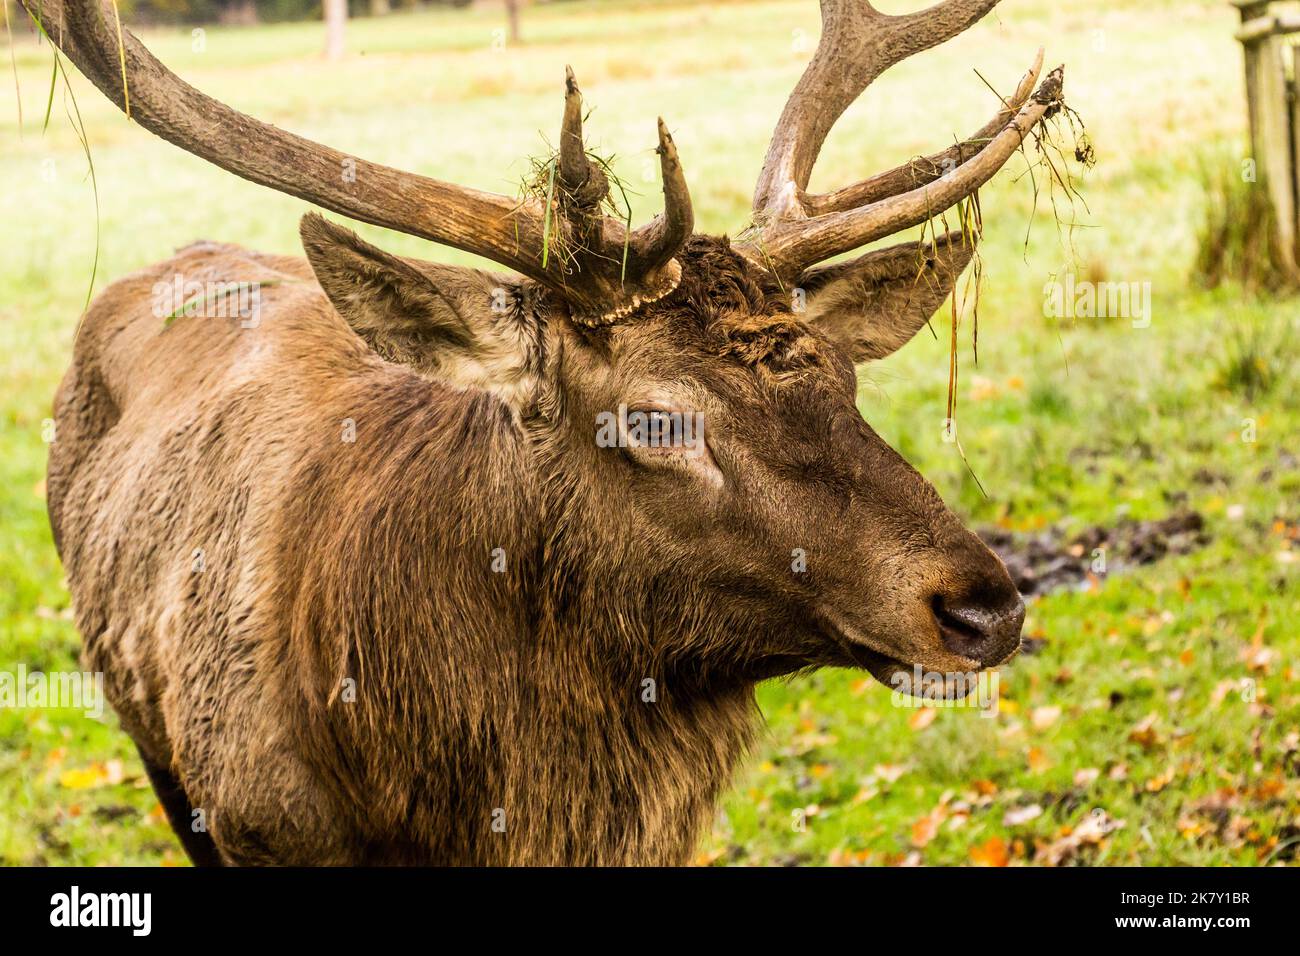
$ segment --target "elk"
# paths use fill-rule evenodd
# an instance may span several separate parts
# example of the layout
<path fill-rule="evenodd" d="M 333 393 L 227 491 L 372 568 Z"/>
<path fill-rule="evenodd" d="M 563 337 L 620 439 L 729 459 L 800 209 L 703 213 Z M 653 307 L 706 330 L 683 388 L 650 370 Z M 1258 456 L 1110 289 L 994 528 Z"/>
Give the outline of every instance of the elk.
<path fill-rule="evenodd" d="M 998 0 L 946 0 L 915 14 L 884 16 L 863 0 L 823 0 L 821 41 L 780 116 L 754 195 L 752 228 L 735 239 L 695 234 L 690 194 L 668 126 L 657 126 L 664 211 L 635 230 L 601 212 L 610 183 L 584 149 L 582 95 L 568 72 L 552 197 L 520 201 L 365 162 L 258 121 L 206 96 L 170 72 L 96 0 L 23 0 L 51 39 L 106 96 L 148 130 L 235 174 L 346 216 L 481 255 L 510 270 L 501 274 L 390 255 L 310 211 L 300 225 L 306 260 L 202 241 L 107 287 L 84 315 L 56 402 L 47 505 L 85 646 L 187 852 L 199 864 L 683 864 L 757 727 L 756 682 L 816 667 L 863 668 L 886 684 L 903 671 L 968 672 L 1002 664 L 1018 650 L 1025 608 L 1000 560 L 946 508 L 933 488 L 871 429 L 856 408 L 856 365 L 890 354 L 926 324 L 971 259 L 978 233 L 970 228 L 826 263 L 970 200 L 1061 102 L 1061 69 L 1038 81 L 1043 54 L 989 123 L 965 141 L 825 195 L 807 191 L 812 166 L 835 119 L 888 66 L 955 36 L 983 17 Z M 258 323 L 160 315 L 150 300 L 179 275 L 188 282 L 253 284 L 260 292 Z M 616 407 L 640 412 L 653 426 L 627 442 L 597 443 L 595 421 Z M 673 441 L 682 413 L 705 422 L 702 448 Z"/>

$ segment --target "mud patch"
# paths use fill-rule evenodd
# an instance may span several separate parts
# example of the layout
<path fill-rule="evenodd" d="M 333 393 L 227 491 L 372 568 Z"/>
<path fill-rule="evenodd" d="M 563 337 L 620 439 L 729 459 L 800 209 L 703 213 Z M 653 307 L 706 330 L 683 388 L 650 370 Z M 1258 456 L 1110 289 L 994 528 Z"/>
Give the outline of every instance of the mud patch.
<path fill-rule="evenodd" d="M 1094 526 L 1070 538 L 1059 525 L 1031 535 L 1015 533 L 998 528 L 981 528 L 978 533 L 985 542 L 1005 563 L 1016 586 L 1023 595 L 1038 595 L 1065 587 L 1079 586 L 1088 580 L 1099 548 L 1104 554 L 1106 574 L 1153 563 L 1167 556 L 1185 554 L 1204 546 L 1209 540 L 1202 515 L 1194 510 L 1180 509 L 1164 519 L 1145 521 L 1124 519 L 1112 527 Z"/>

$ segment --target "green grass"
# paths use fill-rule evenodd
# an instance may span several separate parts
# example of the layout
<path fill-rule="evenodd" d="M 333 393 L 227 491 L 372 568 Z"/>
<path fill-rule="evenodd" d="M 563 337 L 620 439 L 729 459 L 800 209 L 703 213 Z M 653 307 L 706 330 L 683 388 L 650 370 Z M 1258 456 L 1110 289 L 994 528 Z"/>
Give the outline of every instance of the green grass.
<path fill-rule="evenodd" d="M 1036 210 L 1021 158 L 982 194 L 986 231 L 978 368 L 963 326 L 958 432 L 986 499 L 943 434 L 947 380 L 946 317 L 899 354 L 864 371 L 861 405 L 867 418 L 970 520 L 1028 530 L 1161 516 L 1182 502 L 1205 513 L 1212 542 L 1204 549 L 1031 602 L 1027 630 L 1046 644 L 1002 673 L 1002 711 L 990 720 L 971 710 L 940 710 L 927 726 L 862 674 L 832 670 L 760 689 L 770 729 L 728 796 L 701 861 L 957 864 L 989 859 L 1022 862 L 1099 811 L 1124 824 L 1076 861 L 1152 865 L 1293 862 L 1300 833 L 1295 735 L 1300 729 L 1300 690 L 1295 682 L 1300 553 L 1300 411 L 1295 404 L 1300 302 L 1249 296 L 1231 285 L 1207 291 L 1189 275 L 1205 210 L 1205 163 L 1241 161 L 1244 107 L 1233 11 L 1220 1 L 1006 0 L 995 19 L 885 75 L 839 122 L 813 178 L 815 189 L 839 185 L 970 133 L 993 112 L 994 100 L 973 69 L 1008 91 L 1043 43 L 1049 66 L 1066 61 L 1066 96 L 1087 122 L 1099 163 L 1084 180 L 1078 230 L 1058 229 L 1043 195 Z M 524 48 L 493 50 L 499 10 L 432 12 L 351 23 L 347 61 L 325 65 L 316 24 L 207 31 L 199 53 L 188 31 L 145 35 L 150 48 L 199 88 L 255 115 L 361 156 L 482 188 L 511 192 L 560 123 L 564 64 L 573 65 L 593 112 L 593 145 L 641 195 L 630 197 L 638 223 L 656 211 L 655 115 L 668 119 L 690 180 L 702 230 L 739 231 L 771 127 L 819 29 L 813 0 L 698 5 L 614 0 L 527 8 Z M 5 239 L 0 278 L 0 669 L 73 669 L 79 643 L 44 513 L 42 427 L 67 357 L 95 254 L 95 208 L 84 155 L 57 92 L 49 131 L 41 135 L 51 53 L 21 37 L 16 52 L 26 123 L 20 134 L 11 90 L 0 118 L 0 213 Z M 0 710 L 0 860 L 11 863 L 184 863 L 122 732 L 69 711 Z M 293 252 L 303 203 L 237 180 L 149 136 L 73 77 L 99 180 L 101 285 L 200 236 Z M 1152 283 L 1152 321 L 1043 318 L 1043 284 L 1077 260 L 1080 278 Z M 360 231 L 392 251 L 465 263 L 470 257 L 365 227 Z"/>

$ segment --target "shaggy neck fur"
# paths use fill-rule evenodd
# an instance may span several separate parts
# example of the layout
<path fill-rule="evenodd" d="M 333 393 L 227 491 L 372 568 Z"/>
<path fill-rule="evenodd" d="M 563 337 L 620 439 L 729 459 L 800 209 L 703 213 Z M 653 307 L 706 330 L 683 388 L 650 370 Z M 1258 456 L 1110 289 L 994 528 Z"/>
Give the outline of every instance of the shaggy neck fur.
<path fill-rule="evenodd" d="M 490 864 L 672 864 L 685 863 L 750 736 L 754 714 L 751 682 L 706 677 L 697 666 L 667 656 L 664 628 L 674 629 L 674 646 L 706 646 L 705 620 L 664 620 L 645 599 L 645 582 L 621 581 L 606 546 L 584 538 L 592 517 L 571 511 L 563 475 L 546 473 L 537 449 L 494 398 L 447 392 L 408 376 L 370 400 L 384 443 L 365 475 L 355 475 L 355 461 L 309 463 L 299 478 L 312 511 L 286 517 L 286 554 L 306 554 L 306 566 L 281 578 L 303 584 L 291 601 L 293 657 L 312 664 L 285 668 L 285 681 L 311 675 L 290 698 L 286 720 L 307 700 L 310 717 L 308 752 L 321 778 L 338 782 L 340 803 L 375 841 L 363 851 L 373 861 Z M 320 497 L 344 496 L 348 521 L 319 533 Z"/>

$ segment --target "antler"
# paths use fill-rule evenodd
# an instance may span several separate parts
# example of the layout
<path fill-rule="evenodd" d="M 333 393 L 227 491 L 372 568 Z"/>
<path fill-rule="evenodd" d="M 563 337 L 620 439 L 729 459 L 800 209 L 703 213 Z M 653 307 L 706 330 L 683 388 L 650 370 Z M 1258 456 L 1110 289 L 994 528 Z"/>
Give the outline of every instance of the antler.
<path fill-rule="evenodd" d="M 601 322 L 669 292 L 680 274 L 673 257 L 691 231 L 693 220 L 690 199 L 671 137 L 660 119 L 658 151 L 663 172 L 665 213 L 629 234 L 619 221 L 602 215 L 599 208 L 609 186 L 587 158 L 581 139 L 581 97 L 569 72 L 559 175 L 564 185 L 548 210 L 539 199 L 520 201 L 368 162 L 261 122 L 203 94 L 168 70 L 131 33 L 110 28 L 102 0 L 21 0 L 43 30 L 93 84 L 122 109 L 129 94 L 130 116 L 155 134 L 245 179 L 295 196 L 343 215 L 481 255 L 559 291 L 577 318 Z M 566 255 L 549 255 L 548 244 L 568 250 Z"/>
<path fill-rule="evenodd" d="M 1064 69 L 1059 66 L 1031 96 L 1042 65 L 1042 50 L 1014 94 L 992 120 L 970 138 L 950 148 L 821 196 L 805 192 L 813 166 L 832 125 L 865 88 L 891 65 L 953 37 L 981 19 L 999 0 L 948 0 L 912 14 L 895 16 L 878 13 L 867 0 L 821 0 L 823 31 L 816 52 L 788 100 L 772 138 L 754 196 L 754 235 L 738 244 L 743 251 L 781 276 L 797 277 L 807 266 L 928 220 L 973 193 L 1003 166 L 1033 127 L 1059 103 Z"/>
<path fill-rule="evenodd" d="M 609 183 L 601 167 L 590 160 L 585 147 L 582 129 L 582 97 L 571 68 L 566 68 L 566 95 L 558 161 L 560 210 L 567 224 L 566 253 L 577 260 L 578 274 L 588 298 L 594 290 L 601 305 L 595 319 L 608 322 L 670 292 L 680 277 L 680 270 L 672 258 L 693 232 L 693 208 L 674 142 L 661 116 L 658 120 L 658 145 L 665 203 L 664 213 L 629 235 L 621 222 L 600 212 L 609 191 Z"/>

